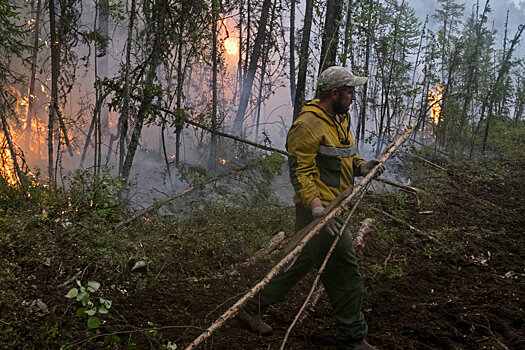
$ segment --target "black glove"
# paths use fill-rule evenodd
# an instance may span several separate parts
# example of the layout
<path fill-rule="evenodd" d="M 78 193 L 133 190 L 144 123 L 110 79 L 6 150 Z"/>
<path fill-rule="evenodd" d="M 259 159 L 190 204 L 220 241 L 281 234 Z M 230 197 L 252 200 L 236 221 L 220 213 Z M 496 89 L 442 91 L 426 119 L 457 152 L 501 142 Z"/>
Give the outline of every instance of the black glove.
<path fill-rule="evenodd" d="M 343 225 L 333 218 L 331 218 L 324 226 L 331 236 L 335 236 L 339 234 Z M 317 206 L 313 208 L 312 209 L 312 214 L 314 218 L 320 218 L 324 216 L 325 214 L 325 207 L 323 206 Z"/>
<path fill-rule="evenodd" d="M 364 163 L 359 166 L 359 171 L 361 175 L 362 176 L 366 176 L 376 165 L 380 164 L 380 165 L 376 173 L 376 177 L 380 176 L 385 170 L 386 169 L 384 165 L 379 163 L 379 161 L 375 159 L 373 159 L 369 161 Z"/>

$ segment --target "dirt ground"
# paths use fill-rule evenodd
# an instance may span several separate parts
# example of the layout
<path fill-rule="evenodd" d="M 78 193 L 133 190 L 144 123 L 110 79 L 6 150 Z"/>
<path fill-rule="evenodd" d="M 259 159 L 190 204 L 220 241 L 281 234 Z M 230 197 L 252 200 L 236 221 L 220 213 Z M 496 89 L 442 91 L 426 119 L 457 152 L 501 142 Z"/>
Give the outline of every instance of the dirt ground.
<path fill-rule="evenodd" d="M 450 169 L 443 176 L 439 202 L 429 199 L 424 209 L 432 210 L 432 214 L 421 214 L 412 199 L 404 202 L 405 220 L 422 231 L 439 238 L 443 245 L 438 245 L 398 224 L 376 215 L 385 231 L 373 230 L 365 239 L 365 246 L 358 251 L 366 288 L 363 311 L 369 327 L 369 342 L 382 349 L 525 349 L 524 309 L 525 305 L 525 216 L 524 187 L 525 169 L 518 167 L 505 173 L 504 177 L 479 179 L 459 168 Z M 131 292 L 113 286 L 137 281 L 101 281 L 112 286 L 107 293 L 114 306 L 97 333 L 100 337 L 91 342 L 77 341 L 86 336 L 84 325 L 72 316 L 74 306 L 63 298 L 70 286 L 56 285 L 67 276 L 56 276 L 55 270 L 43 268 L 23 259 L 25 245 L 8 239 L 2 243 L 2 252 L 10 261 L 1 274 L 17 277 L 0 289 L 0 307 L 4 316 L 0 329 L 4 332 L 11 331 L 5 317 L 10 314 L 26 320 L 25 326 L 17 329 L 17 342 L 0 343 L 0 348 L 59 348 L 64 339 L 52 332 L 66 332 L 77 340 L 70 348 L 108 348 L 101 339 L 104 334 L 117 333 L 121 339 L 120 348 L 126 348 L 128 338 L 140 349 L 157 348 L 171 340 L 181 349 L 207 327 L 273 265 L 269 260 L 255 266 L 238 270 L 235 275 L 219 276 L 203 279 L 181 278 L 175 281 L 157 276 L 154 286 Z M 275 328 L 272 335 L 263 337 L 248 332 L 235 321 L 230 321 L 204 344 L 202 349 L 278 349 L 289 325 L 307 294 L 313 279 L 312 274 L 303 279 L 283 301 L 271 307 L 263 319 Z M 329 302 L 325 294 L 306 319 L 295 327 L 287 343 L 287 349 L 335 349 L 335 330 Z M 71 241 L 62 236 L 58 227 L 53 239 L 65 262 L 79 258 L 72 255 Z M 112 267 L 89 263 L 83 271 L 86 280 L 90 276 L 113 276 Z M 46 312 L 29 302 L 43 295 L 50 311 Z M 56 321 L 58 328 L 41 331 L 49 317 Z M 9 302 L 21 296 L 28 302 L 24 305 Z M 157 327 L 158 333 L 140 331 L 151 326 Z M 26 345 L 19 339 L 29 339 Z"/>
<path fill-rule="evenodd" d="M 399 235 L 384 245 L 374 231 L 366 237 L 364 249 L 359 251 L 366 289 L 364 312 L 369 328 L 369 341 L 381 349 L 525 349 L 524 313 L 525 301 L 525 226 L 523 170 L 512 172 L 505 178 L 471 183 L 471 178 L 457 168 L 448 172 L 442 201 L 430 215 L 420 215 L 415 207 L 407 205 L 408 215 L 407 220 L 414 226 L 441 239 L 446 247 L 436 246 L 421 236 Z M 191 317 L 190 323 L 205 328 L 252 283 L 271 266 L 268 264 L 242 271 L 238 281 L 212 280 L 205 292 L 179 292 L 172 295 L 163 295 L 150 306 L 160 312 L 165 310 L 166 318 L 161 317 L 163 325 L 177 323 L 169 320 L 170 310 L 184 309 Z M 278 349 L 290 323 L 303 301 L 314 278 L 306 278 L 280 303 L 270 308 L 264 319 L 274 327 L 274 334 L 264 337 L 254 335 L 245 330 L 235 321 L 229 322 L 204 346 L 209 349 Z M 288 349 L 335 349 L 334 323 L 329 303 L 325 294 L 314 310 L 303 322 L 296 326 L 287 344 Z M 390 272 L 378 271 L 377 266 L 390 266 Z M 200 332 L 193 330 L 184 335 L 190 339 Z M 391 227 L 399 226 L 387 220 L 386 224 Z M 180 331 L 174 331 L 174 335 L 181 337 Z"/>

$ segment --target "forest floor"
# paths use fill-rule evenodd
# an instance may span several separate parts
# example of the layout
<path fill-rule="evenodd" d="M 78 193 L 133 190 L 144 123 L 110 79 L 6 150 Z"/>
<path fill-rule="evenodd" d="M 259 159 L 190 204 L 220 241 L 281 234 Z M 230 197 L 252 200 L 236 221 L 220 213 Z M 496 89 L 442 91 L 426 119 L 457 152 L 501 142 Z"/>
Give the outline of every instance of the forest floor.
<path fill-rule="evenodd" d="M 294 209 L 259 206 L 242 210 L 229 208 L 219 203 L 210 204 L 190 219 L 174 223 L 159 217 L 150 217 L 113 234 L 105 231 L 87 216 L 69 224 L 59 215 L 60 209 L 13 203 L 3 201 L 0 212 L 0 349 L 111 348 L 164 349 L 183 348 L 206 328 L 273 266 L 275 259 L 267 258 L 249 267 L 237 267 L 281 229 L 291 235 Z M 416 161 L 410 169 L 411 185 L 421 189 L 419 209 L 414 196 L 405 193 L 373 194 L 366 196 L 351 225 L 351 232 L 355 232 L 364 218 L 373 216 L 377 221 L 358 253 L 366 290 L 363 311 L 369 327 L 369 342 L 382 349 L 525 349 L 525 167 L 523 162 L 491 167 L 491 162 L 440 162 L 448 170 L 442 171 Z M 242 328 L 235 320 L 229 321 L 200 348 L 207 349 L 278 349 L 289 325 L 309 291 L 313 278 L 313 273 L 302 280 L 283 301 L 271 307 L 263 318 L 275 329 L 271 336 L 257 336 Z M 335 349 L 335 326 L 328 299 L 324 294 L 316 307 L 293 331 L 287 343 L 287 349 Z M 108 314 L 97 314 L 103 324 L 87 331 L 87 315 L 74 316 L 81 303 L 64 297 L 75 284 L 75 275 L 84 286 L 89 281 L 99 281 L 101 289 L 90 293 L 91 301 L 102 297 L 112 302 Z M 374 211 L 374 206 L 439 239 L 439 245 Z M 131 271 L 137 261 L 143 261 L 144 268 Z"/>

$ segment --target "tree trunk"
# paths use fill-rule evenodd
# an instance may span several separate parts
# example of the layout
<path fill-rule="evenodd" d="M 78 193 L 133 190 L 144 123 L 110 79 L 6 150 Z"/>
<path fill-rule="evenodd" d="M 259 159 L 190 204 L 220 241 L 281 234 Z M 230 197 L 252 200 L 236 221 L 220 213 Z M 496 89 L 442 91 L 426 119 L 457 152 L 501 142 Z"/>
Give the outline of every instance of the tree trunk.
<path fill-rule="evenodd" d="M 180 156 L 181 136 L 184 125 L 184 119 L 182 114 L 182 103 L 183 91 L 184 75 L 182 63 L 182 56 L 184 35 L 184 29 L 185 21 L 182 17 L 179 24 L 179 43 L 177 59 L 177 94 L 176 107 L 179 112 L 176 117 L 176 128 L 175 132 L 176 136 L 176 144 L 175 163 L 178 167 L 180 163 Z M 182 6 L 182 11 L 184 14 L 184 3 Z M 217 0 L 213 0 L 214 3 Z"/>
<path fill-rule="evenodd" d="M 321 61 L 319 67 L 319 74 L 327 68 L 336 64 L 336 60 L 338 47 L 339 28 L 341 20 L 342 8 L 342 4 L 341 0 L 327 0 L 326 8 L 327 8 L 324 27 L 323 36 L 322 34 Z"/>
<path fill-rule="evenodd" d="M 41 0 L 37 0 L 37 4 L 35 18 L 33 43 L 31 61 L 31 72 L 29 92 L 28 103 L 28 111 L 26 129 L 25 131 L 26 137 L 25 147 L 24 148 L 26 152 L 30 152 L 31 137 L 32 131 L 32 120 L 35 116 L 34 109 L 34 101 L 36 92 L 35 89 L 36 81 L 37 61 L 39 42 L 39 36 L 41 9 Z"/>
<path fill-rule="evenodd" d="M 151 88 L 157 76 L 156 71 L 162 56 L 166 31 L 165 22 L 168 6 L 166 0 L 160 0 L 152 5 L 152 9 L 151 18 L 146 19 L 146 25 L 150 28 L 151 32 L 146 39 L 146 42 L 152 42 L 151 49 L 151 55 L 148 69 L 144 83 L 139 109 L 135 118 L 133 130 L 131 138 L 126 155 L 123 166 L 122 176 L 124 184 L 128 183 L 134 156 L 138 147 L 141 136 L 141 132 L 149 107 L 155 96 Z"/>
<path fill-rule="evenodd" d="M 219 5 L 218 0 L 212 0 L 212 71 L 212 104 L 211 127 L 213 131 L 216 131 L 218 127 L 217 118 L 217 39 L 218 30 L 217 23 L 219 12 Z M 217 138 L 216 134 L 212 133 L 210 139 L 210 152 L 208 160 L 208 170 L 215 171 L 217 166 Z"/>
<path fill-rule="evenodd" d="M 2 104 L 0 112 L 0 120 L 2 123 L 2 128 L 4 135 L 5 139 L 6 139 L 16 173 L 19 180 L 22 186 L 25 186 L 25 177 L 18 164 L 16 152 L 10 136 L 9 130 L 3 107 L 4 101 L 1 101 Z M 2 96 L 3 98 L 3 93 Z"/>
<path fill-rule="evenodd" d="M 57 39 L 56 16 L 55 4 L 54 0 L 48 0 L 50 23 L 51 51 L 51 99 L 49 108 L 48 131 L 48 175 L 50 184 L 54 184 L 54 163 L 53 165 L 54 158 L 53 149 L 54 127 L 54 122 L 56 111 L 58 108 L 58 81 L 60 65 L 60 44 Z"/>
<path fill-rule="evenodd" d="M 105 38 L 109 39 L 109 19 L 108 12 L 109 10 L 106 5 L 100 5 L 103 4 L 107 4 L 104 2 L 99 2 L 98 5 L 99 6 L 98 13 L 98 26 L 99 34 Z M 97 53 L 98 59 L 98 77 L 102 80 L 108 76 L 108 64 L 109 56 L 107 52 L 107 47 L 99 48 L 99 53 Z M 100 115 L 101 121 L 101 134 L 105 136 L 109 134 L 109 112 L 108 108 L 102 100 L 101 103 Z"/>
<path fill-rule="evenodd" d="M 291 100 L 293 104 L 295 97 L 296 92 L 296 88 L 295 57 L 295 12 L 296 0 L 291 0 L 290 5 L 290 62 L 290 86 Z"/>
<path fill-rule="evenodd" d="M 264 81 L 266 74 L 267 63 L 267 59 L 263 59 L 262 64 L 259 85 L 259 90 L 257 102 L 256 125 L 256 129 L 254 139 L 255 142 L 257 142 L 259 133 L 260 118 L 262 101 L 263 97 L 262 94 L 264 85 Z M 263 50 L 262 48 L 264 57 L 268 57 L 270 50 L 270 39 L 271 33 L 273 29 L 273 23 L 275 18 L 275 14 L 276 4 L 272 7 L 272 12 L 271 14 L 269 28 L 270 28 L 267 40 L 265 40 Z"/>
<path fill-rule="evenodd" d="M 313 0 L 307 0 L 301 43 L 299 62 L 299 67 L 297 79 L 297 85 L 294 103 L 293 116 L 292 122 L 296 120 L 305 101 L 306 77 L 309 58 L 309 47 L 311 30 L 313 15 Z"/>
<path fill-rule="evenodd" d="M 344 41 L 343 48 L 343 57 L 342 66 L 345 67 L 347 66 L 348 56 L 353 51 L 352 44 L 353 40 L 352 39 L 352 32 L 353 26 L 352 22 L 353 8 L 353 0 L 348 0 L 348 7 L 346 16 L 345 29 Z M 354 69 L 353 64 L 352 64 L 350 69 Z M 351 62 L 353 63 L 353 59 Z"/>
<path fill-rule="evenodd" d="M 489 108 L 487 118 L 486 125 L 483 142 L 482 150 L 482 154 L 485 153 L 489 132 L 490 127 L 492 119 L 493 107 L 496 100 L 495 96 L 495 92 L 499 87 L 502 81 L 508 73 L 512 65 L 511 58 L 516 46 L 519 42 L 519 40 L 525 28 L 525 25 L 520 24 L 516 33 L 513 39 L 510 44 L 509 50 L 505 54 L 502 60 L 502 63 L 498 72 L 497 78 L 491 89 L 490 98 Z"/>
<path fill-rule="evenodd" d="M 272 0 L 264 0 L 261 12 L 258 29 L 254 44 L 250 58 L 249 67 L 244 80 L 241 92 L 240 101 L 234 122 L 232 131 L 234 135 L 240 135 L 243 130 L 243 125 L 246 111 L 251 93 L 252 88 L 262 49 L 266 37 L 267 27 L 267 23 L 270 11 L 269 11 Z"/>
<path fill-rule="evenodd" d="M 132 37 L 134 21 L 136 13 L 135 12 L 135 0 L 131 0 L 130 16 L 128 26 L 128 36 L 126 46 L 126 58 L 124 72 L 124 80 L 123 107 L 119 119 L 120 130 L 119 151 L 119 175 L 122 176 L 124 163 L 126 152 L 126 144 L 128 129 L 130 98 L 130 84 L 131 50 Z"/>
<path fill-rule="evenodd" d="M 366 109 L 368 102 L 368 81 L 363 87 L 363 99 L 360 108 L 356 133 L 356 143 L 359 147 L 359 143 L 363 143 L 365 138 L 366 116 Z M 372 29 L 371 22 L 372 18 L 373 2 L 371 1 L 369 5 L 369 14 L 367 22 L 367 26 L 365 46 L 365 56 L 364 73 L 367 77 L 369 73 L 370 61 L 370 51 L 372 35 Z M 350 8 L 349 10 L 348 16 L 350 16 Z M 348 25 L 348 19 L 347 22 Z"/>
<path fill-rule="evenodd" d="M 467 58 L 467 75 L 465 80 L 464 91 L 465 97 L 462 110 L 463 112 L 460 116 L 460 123 L 458 133 L 459 137 L 461 135 L 466 122 L 465 116 L 468 115 L 473 97 L 472 91 L 477 87 L 477 83 L 479 76 L 477 73 L 479 60 L 480 51 L 482 47 L 483 33 L 483 27 L 488 18 L 487 13 L 490 9 L 488 6 L 489 1 L 487 0 L 482 16 L 478 19 L 475 26 L 476 42 L 474 45 L 474 51 Z M 504 42 L 507 41 L 505 37 Z"/>

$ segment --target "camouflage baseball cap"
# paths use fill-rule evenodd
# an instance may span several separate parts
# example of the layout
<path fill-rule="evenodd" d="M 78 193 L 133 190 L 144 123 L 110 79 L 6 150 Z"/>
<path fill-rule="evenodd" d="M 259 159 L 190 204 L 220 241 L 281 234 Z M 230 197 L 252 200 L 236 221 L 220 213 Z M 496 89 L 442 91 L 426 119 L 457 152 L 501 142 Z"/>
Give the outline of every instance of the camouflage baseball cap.
<path fill-rule="evenodd" d="M 357 76 L 353 74 L 345 68 L 340 66 L 332 66 L 323 71 L 319 76 L 317 82 L 317 89 L 320 91 L 328 91 L 345 86 L 359 86 L 367 83 L 368 77 Z"/>

